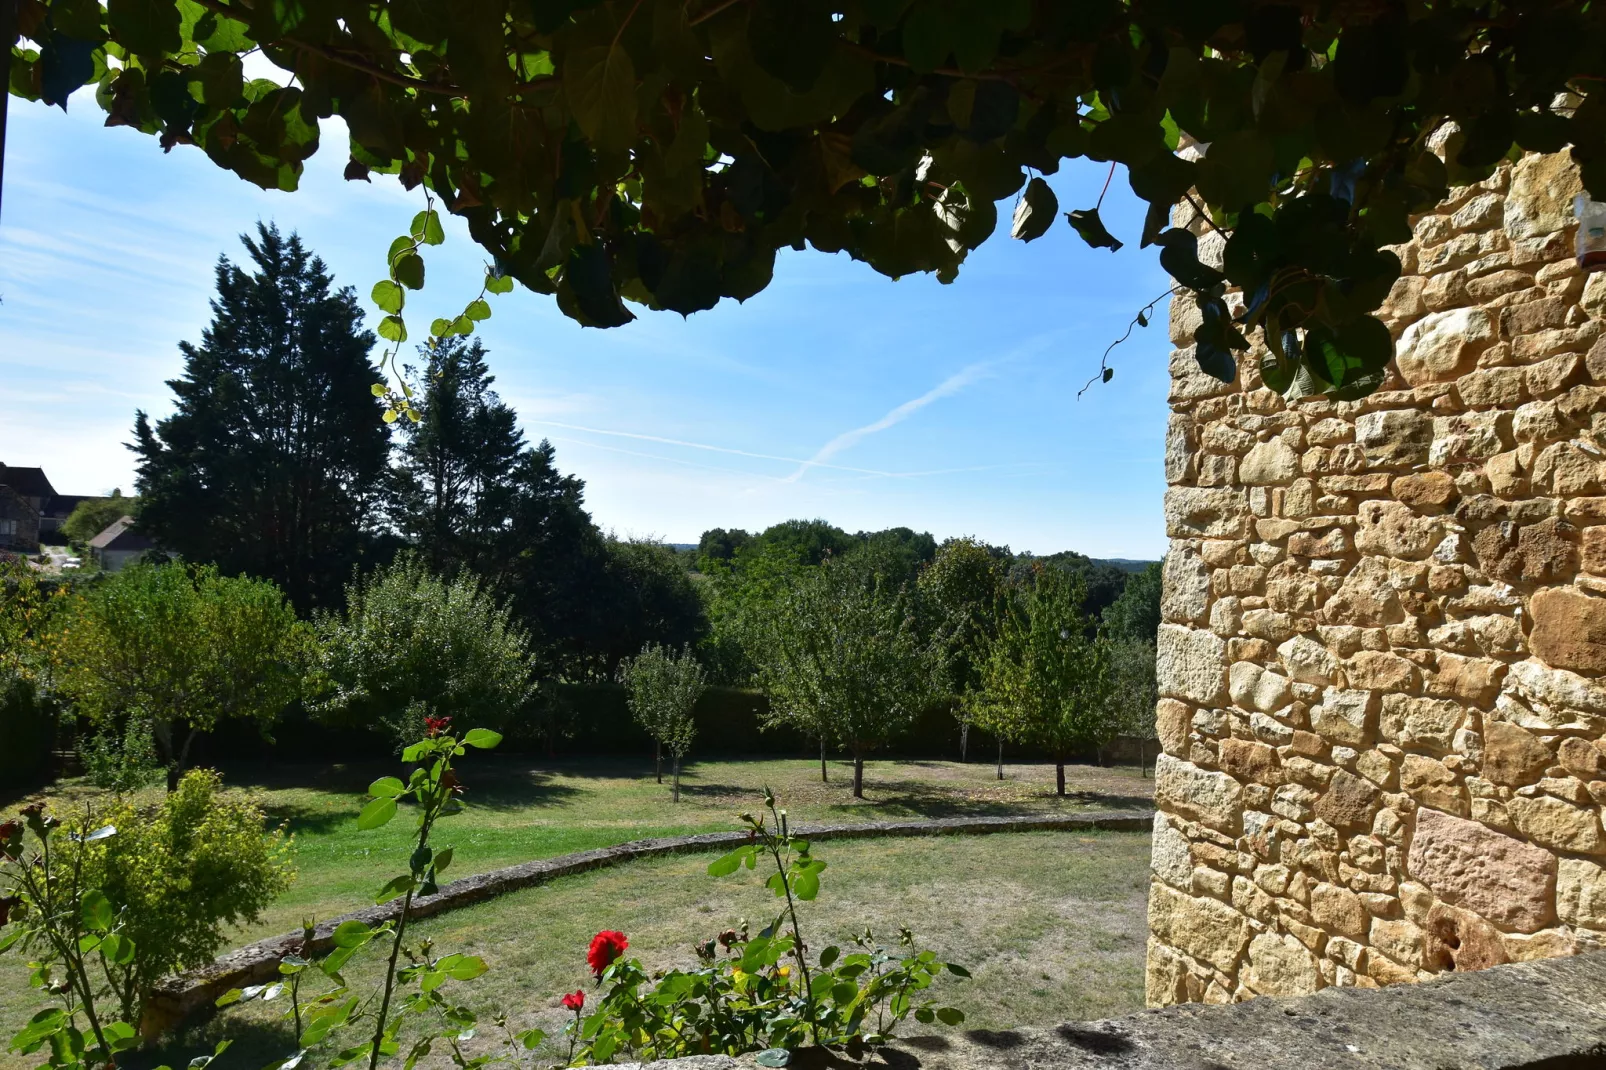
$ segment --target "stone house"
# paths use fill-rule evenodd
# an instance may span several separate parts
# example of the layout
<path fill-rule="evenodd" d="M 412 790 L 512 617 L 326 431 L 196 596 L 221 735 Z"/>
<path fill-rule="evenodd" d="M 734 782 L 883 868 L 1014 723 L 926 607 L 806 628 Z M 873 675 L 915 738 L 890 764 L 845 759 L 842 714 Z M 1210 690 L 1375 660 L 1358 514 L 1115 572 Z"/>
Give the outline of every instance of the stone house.
<path fill-rule="evenodd" d="M 125 515 L 104 530 L 89 542 L 90 553 L 102 569 L 109 572 L 116 572 L 156 548 L 155 542 L 134 529 L 134 517 Z"/>
<path fill-rule="evenodd" d="M 1146 997 L 1152 1005 L 1306 993 L 1328 986 L 1375 986 L 1606 946 L 1606 486 L 1606 274 L 1584 275 L 1574 257 L 1576 170 L 1565 155 L 1524 157 L 1415 222 L 1415 240 L 1397 249 L 1404 270 L 1380 313 L 1396 337 L 1396 359 L 1381 390 L 1362 401 L 1288 400 L 1261 385 L 1254 352 L 1241 361 L 1238 381 L 1225 385 L 1198 370 L 1190 344 L 1198 309 L 1184 294 L 1173 301 L 1166 511 L 1169 541 L 1158 652 L 1161 692 Z M 1198 225 L 1202 255 L 1220 258 L 1221 240 Z"/>
<path fill-rule="evenodd" d="M 6 484 L 0 483 L 0 552 L 27 554 L 39 553 L 39 512 L 27 499 Z"/>

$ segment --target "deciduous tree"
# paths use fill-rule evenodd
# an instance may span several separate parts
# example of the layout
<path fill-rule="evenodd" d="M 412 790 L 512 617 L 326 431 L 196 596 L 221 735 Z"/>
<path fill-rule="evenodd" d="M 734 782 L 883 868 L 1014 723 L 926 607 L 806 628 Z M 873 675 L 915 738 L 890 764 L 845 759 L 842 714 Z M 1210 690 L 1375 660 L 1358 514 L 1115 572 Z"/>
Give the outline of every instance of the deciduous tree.
<path fill-rule="evenodd" d="M 56 687 L 92 720 L 103 724 L 133 717 L 149 720 L 168 771 L 168 791 L 176 789 L 195 736 L 228 719 L 250 720 L 266 728 L 291 702 L 302 696 L 312 648 L 311 632 L 272 582 L 220 575 L 214 567 L 175 564 L 134 564 L 82 593 L 59 641 L 60 661 Z"/>
<path fill-rule="evenodd" d="M 654 739 L 657 780 L 662 783 L 662 754 L 666 749 L 672 757 L 672 801 L 678 803 L 681 762 L 696 735 L 693 711 L 706 686 L 704 671 L 689 647 L 683 647 L 679 653 L 658 644 L 649 644 L 635 657 L 621 662 L 616 677 L 626 690 L 628 704 L 634 718 Z"/>
<path fill-rule="evenodd" d="M 1005 552 L 967 537 L 945 540 L 930 564 L 919 573 L 920 594 L 935 615 L 937 638 L 946 656 L 948 686 L 956 697 L 955 710 L 960 723 L 961 761 L 967 760 L 968 735 L 974 716 L 974 696 L 981 683 L 979 660 L 996 633 L 996 605 L 1006 568 Z"/>

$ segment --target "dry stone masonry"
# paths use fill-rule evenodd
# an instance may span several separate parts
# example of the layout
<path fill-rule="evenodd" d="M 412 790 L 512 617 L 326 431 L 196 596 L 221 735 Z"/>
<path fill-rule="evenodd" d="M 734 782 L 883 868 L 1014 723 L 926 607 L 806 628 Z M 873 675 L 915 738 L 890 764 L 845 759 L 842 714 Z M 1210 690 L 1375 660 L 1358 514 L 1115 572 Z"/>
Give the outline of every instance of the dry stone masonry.
<path fill-rule="evenodd" d="M 1169 541 L 1159 645 L 1159 734 L 1147 983 L 1150 1005 L 1304 994 L 1329 986 L 1375 986 L 1606 947 L 1606 685 L 1606 274 L 1583 275 L 1573 257 L 1576 172 L 1564 155 L 1526 157 L 1482 184 L 1457 190 L 1398 250 L 1404 268 L 1381 313 L 1397 340 L 1397 360 L 1380 392 L 1357 402 L 1287 401 L 1260 383 L 1253 354 L 1230 386 L 1199 372 L 1190 345 L 1198 309 L 1184 296 L 1173 305 L 1166 511 Z M 1201 249 L 1220 253 L 1220 238 L 1201 230 Z"/>

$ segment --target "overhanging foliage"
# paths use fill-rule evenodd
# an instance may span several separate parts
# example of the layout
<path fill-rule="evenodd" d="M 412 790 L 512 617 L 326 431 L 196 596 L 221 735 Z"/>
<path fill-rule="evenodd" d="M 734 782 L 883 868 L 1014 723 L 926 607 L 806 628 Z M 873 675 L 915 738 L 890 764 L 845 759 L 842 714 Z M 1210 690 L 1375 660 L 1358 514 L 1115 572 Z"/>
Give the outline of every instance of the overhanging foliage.
<path fill-rule="evenodd" d="M 433 192 L 495 259 L 493 293 L 510 275 L 588 326 L 617 326 L 634 318 L 624 300 L 688 314 L 765 288 L 779 247 L 845 251 L 890 276 L 930 270 L 946 282 L 997 225 L 995 202 L 1019 193 L 1012 231 L 1031 241 L 1062 213 L 1042 175 L 1077 157 L 1121 164 L 1149 210 L 1140 245 L 1159 244 L 1163 266 L 1203 301 L 1196 353 L 1204 370 L 1230 380 L 1251 331 L 1262 330 L 1272 354 L 1261 373 L 1274 388 L 1352 396 L 1375 389 L 1393 346 L 1374 311 L 1400 270 L 1382 246 L 1408 238 L 1407 216 L 1441 200 L 1449 184 L 1478 180 L 1515 151 L 1573 149 L 1589 189 L 1606 198 L 1606 94 L 1592 90 L 1606 73 L 1601 7 L 1562 1 L 1398 4 L 1361 0 L 1277 4 L 1238 0 L 357 0 L 107 0 L 19 0 L 21 36 L 9 79 L 12 93 L 63 105 L 71 91 L 93 81 L 108 121 L 202 148 L 215 162 L 262 186 L 294 190 L 305 159 L 319 147 L 319 120 L 339 114 L 351 129 L 349 179 L 384 171 Z M 427 215 L 394 249 L 381 334 L 399 343 L 401 291 L 423 285 L 419 246 L 439 240 L 439 223 Z M 1226 240 L 1224 271 L 1200 263 L 1194 232 L 1168 228 L 1168 208 L 1193 196 Z M 1092 206 L 1065 215 L 1090 246 L 1119 247 Z M 257 48 L 293 80 L 246 79 L 241 58 Z M 468 333 L 489 309 L 477 300 L 463 318 L 437 321 L 435 333 Z M 1235 319 L 1220 295 L 1226 283 L 1242 288 L 1248 307 Z M 1209 146 L 1198 160 L 1175 154 L 1186 138 Z M 1428 142 L 1450 122 L 1457 127 L 1436 155 Z"/>

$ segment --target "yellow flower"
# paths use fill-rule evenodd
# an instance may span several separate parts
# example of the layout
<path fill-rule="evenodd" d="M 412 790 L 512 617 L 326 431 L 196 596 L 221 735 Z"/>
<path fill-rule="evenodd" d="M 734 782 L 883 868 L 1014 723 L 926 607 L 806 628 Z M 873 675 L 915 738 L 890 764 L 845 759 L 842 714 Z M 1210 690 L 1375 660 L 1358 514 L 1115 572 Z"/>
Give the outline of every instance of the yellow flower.
<path fill-rule="evenodd" d="M 783 965 L 778 968 L 777 975 L 783 979 L 790 977 L 791 967 Z"/>

